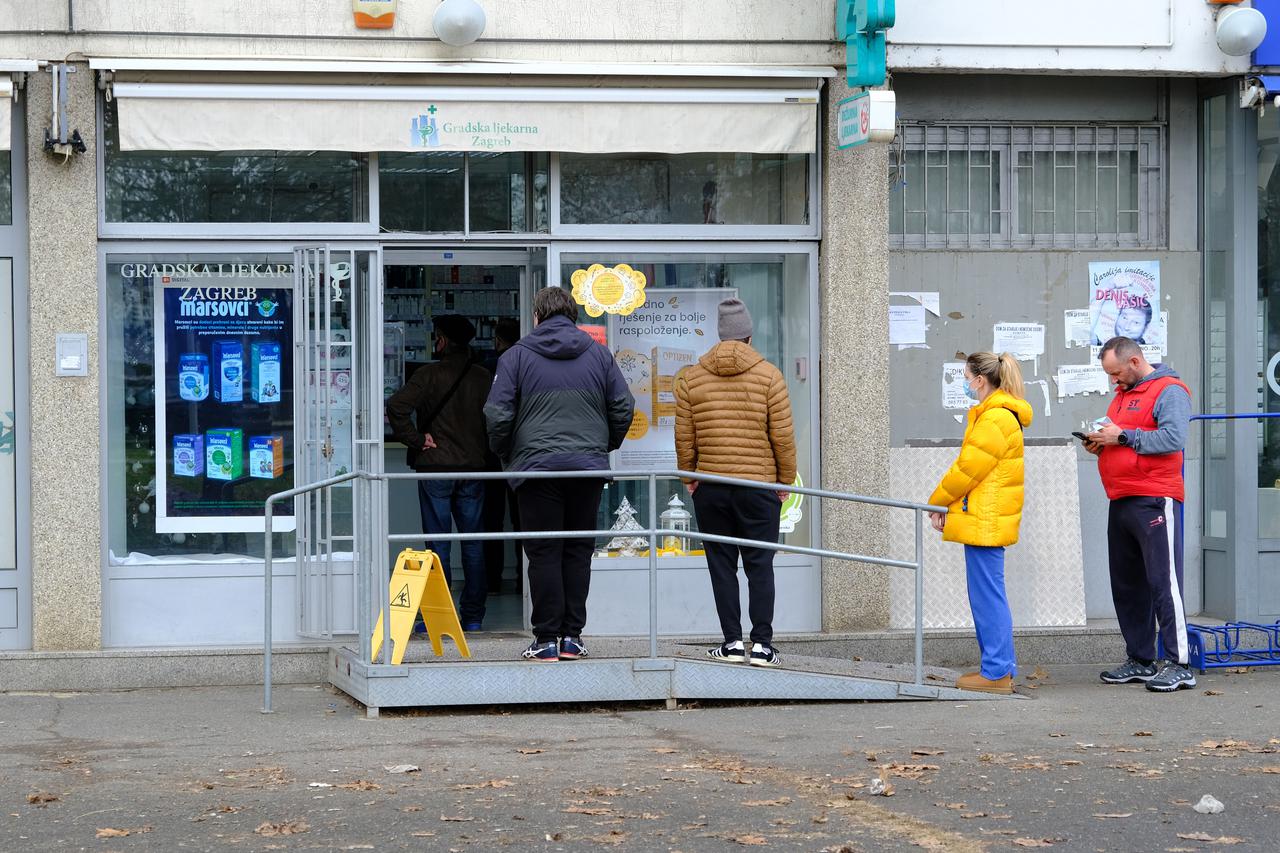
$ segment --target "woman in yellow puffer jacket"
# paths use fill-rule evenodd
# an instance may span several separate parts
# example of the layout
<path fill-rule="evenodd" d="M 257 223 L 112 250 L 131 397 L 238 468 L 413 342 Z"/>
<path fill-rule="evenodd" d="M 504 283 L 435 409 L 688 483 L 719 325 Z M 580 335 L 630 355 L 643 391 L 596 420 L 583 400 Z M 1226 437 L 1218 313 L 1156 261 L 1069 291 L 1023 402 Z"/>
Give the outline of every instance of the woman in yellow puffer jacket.
<path fill-rule="evenodd" d="M 1023 504 L 1024 456 L 1023 430 L 1032 423 L 1032 408 L 1024 398 L 1024 383 L 1016 359 L 1009 353 L 982 352 L 969 355 L 965 364 L 965 393 L 978 403 L 971 408 L 959 458 L 949 469 L 927 503 L 948 507 L 948 514 L 930 513 L 934 528 L 943 533 L 943 539 L 964 544 L 968 591 L 981 657 L 981 670 L 959 676 L 956 687 L 1003 694 L 1012 693 L 1012 679 L 1016 672 L 1011 615 L 1004 584 L 1004 548 L 1017 542 Z"/>

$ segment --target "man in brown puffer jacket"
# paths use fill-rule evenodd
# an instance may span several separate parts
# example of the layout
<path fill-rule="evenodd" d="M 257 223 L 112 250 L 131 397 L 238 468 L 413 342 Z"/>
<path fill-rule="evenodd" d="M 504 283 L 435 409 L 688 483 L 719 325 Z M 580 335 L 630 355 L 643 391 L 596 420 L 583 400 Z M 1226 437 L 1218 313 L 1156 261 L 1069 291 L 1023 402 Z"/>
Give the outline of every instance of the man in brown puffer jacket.
<path fill-rule="evenodd" d="M 676 446 L 679 469 L 775 484 L 790 485 L 796 478 L 796 452 L 789 395 L 781 372 L 750 346 L 753 321 L 744 303 L 732 297 L 720 303 L 718 317 L 719 344 L 676 378 Z M 781 660 L 772 645 L 772 623 L 775 594 L 772 550 L 709 542 L 705 546 L 715 601 L 725 642 L 707 653 L 713 659 L 776 667 Z M 692 481 L 687 486 L 694 502 L 699 528 L 702 532 L 760 541 L 778 542 L 781 502 L 788 492 Z M 737 568 L 740 554 L 747 579 L 752 648 L 749 653 L 743 644 Z"/>

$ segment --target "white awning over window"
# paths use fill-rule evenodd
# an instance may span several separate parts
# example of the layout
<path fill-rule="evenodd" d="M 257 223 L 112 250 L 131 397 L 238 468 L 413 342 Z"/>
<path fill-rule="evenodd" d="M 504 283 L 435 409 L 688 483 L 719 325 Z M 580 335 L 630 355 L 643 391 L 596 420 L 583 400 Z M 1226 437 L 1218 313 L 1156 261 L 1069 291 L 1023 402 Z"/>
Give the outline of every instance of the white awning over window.
<path fill-rule="evenodd" d="M 9 151 L 11 147 L 11 138 L 12 132 L 11 121 L 13 89 L 13 82 L 7 78 L 0 78 L 0 151 Z"/>
<path fill-rule="evenodd" d="M 507 87 L 140 83 L 114 82 L 121 149 L 187 151 L 283 150 L 384 151 L 543 151 L 597 153 L 680 153 L 703 152 L 814 153 L 817 141 L 819 90 L 815 88 L 665 88 Z"/>

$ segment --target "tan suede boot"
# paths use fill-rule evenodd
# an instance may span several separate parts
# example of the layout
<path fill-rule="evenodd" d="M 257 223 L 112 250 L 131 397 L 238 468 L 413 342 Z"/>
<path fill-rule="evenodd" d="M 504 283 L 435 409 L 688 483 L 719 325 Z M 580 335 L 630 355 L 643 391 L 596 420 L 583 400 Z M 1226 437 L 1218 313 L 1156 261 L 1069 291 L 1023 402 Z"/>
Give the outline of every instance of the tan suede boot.
<path fill-rule="evenodd" d="M 984 677 L 979 672 L 964 674 L 957 678 L 955 686 L 959 689 L 996 694 L 1009 695 L 1013 694 L 1013 686 L 1012 677 L 1008 675 L 998 680 L 990 680 Z"/>

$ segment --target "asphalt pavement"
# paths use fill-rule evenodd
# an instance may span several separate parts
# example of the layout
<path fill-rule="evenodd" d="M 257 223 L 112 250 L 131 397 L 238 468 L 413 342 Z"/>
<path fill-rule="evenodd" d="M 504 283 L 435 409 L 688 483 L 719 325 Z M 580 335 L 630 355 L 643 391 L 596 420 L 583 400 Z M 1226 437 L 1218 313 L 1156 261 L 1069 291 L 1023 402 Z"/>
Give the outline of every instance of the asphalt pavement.
<path fill-rule="evenodd" d="M 0 694 L 0 850 L 135 850 L 716 851 L 746 849 L 820 851 L 938 850 L 1195 851 L 1276 849 L 1280 828 L 1280 668 L 1210 673 L 1195 690 L 1160 696 L 1137 686 L 1106 686 L 1095 681 L 1099 667 L 1060 667 L 1018 679 L 1025 698 L 981 703 L 696 704 L 669 711 L 652 705 L 568 706 L 381 713 L 377 720 L 328 685 L 279 687 L 272 716 L 259 713 L 260 689 L 238 687 L 65 694 Z M 1192 808 L 1207 793 L 1226 806 L 1221 814 L 1200 815 Z"/>

